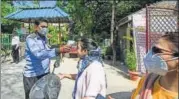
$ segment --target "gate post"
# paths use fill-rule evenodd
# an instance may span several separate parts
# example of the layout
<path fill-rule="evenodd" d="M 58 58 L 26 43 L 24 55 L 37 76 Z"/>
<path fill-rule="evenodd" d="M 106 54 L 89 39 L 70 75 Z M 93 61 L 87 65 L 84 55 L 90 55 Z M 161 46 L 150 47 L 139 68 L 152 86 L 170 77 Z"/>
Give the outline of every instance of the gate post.
<path fill-rule="evenodd" d="M 177 1 L 177 26 L 178 24 L 177 28 L 177 32 L 179 32 L 179 1 Z"/>
<path fill-rule="evenodd" d="M 148 39 L 149 31 L 148 18 L 149 17 L 148 14 L 148 5 L 146 3 L 146 54 L 148 51 Z"/>

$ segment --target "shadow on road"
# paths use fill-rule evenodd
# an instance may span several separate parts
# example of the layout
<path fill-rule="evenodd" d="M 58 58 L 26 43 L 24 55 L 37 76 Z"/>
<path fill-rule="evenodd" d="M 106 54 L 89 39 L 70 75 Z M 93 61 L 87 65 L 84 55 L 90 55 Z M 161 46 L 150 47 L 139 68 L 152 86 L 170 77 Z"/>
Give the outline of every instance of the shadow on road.
<path fill-rule="evenodd" d="M 127 73 L 119 71 L 117 71 L 117 73 L 125 78 L 129 79 L 129 75 Z"/>
<path fill-rule="evenodd" d="M 118 61 L 116 62 L 116 66 L 113 66 L 115 68 L 127 73 L 128 71 L 128 69 L 122 62 Z M 112 61 L 113 60 L 103 60 L 104 63 L 112 66 Z"/>
<path fill-rule="evenodd" d="M 115 99 L 130 99 L 132 93 L 130 92 L 115 92 L 117 93 L 108 94 L 108 96 L 110 96 Z"/>
<path fill-rule="evenodd" d="M 128 79 L 129 78 L 128 74 L 128 70 L 127 67 L 120 62 L 118 61 L 116 62 L 116 66 L 112 66 L 112 60 L 103 60 L 104 64 L 110 65 L 112 68 L 110 69 L 117 70 L 117 74 L 122 75 L 120 76 L 124 76 L 123 77 Z"/>

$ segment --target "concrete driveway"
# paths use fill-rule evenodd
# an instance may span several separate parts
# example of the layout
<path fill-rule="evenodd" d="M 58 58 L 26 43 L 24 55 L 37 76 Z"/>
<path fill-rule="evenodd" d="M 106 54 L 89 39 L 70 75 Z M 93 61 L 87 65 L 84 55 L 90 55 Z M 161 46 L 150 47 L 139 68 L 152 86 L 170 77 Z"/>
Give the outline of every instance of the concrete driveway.
<path fill-rule="evenodd" d="M 1 65 L 1 99 L 24 99 L 24 91 L 23 87 L 22 74 L 23 68 L 25 65 L 25 60 L 22 60 L 19 64 L 15 64 L 7 63 Z M 109 94 L 116 99 L 129 99 L 130 97 L 131 91 L 136 87 L 137 83 L 130 80 L 129 80 L 127 75 L 125 66 L 123 66 L 118 63 L 120 68 L 121 69 L 113 67 L 110 65 L 110 61 L 105 61 L 105 73 L 106 71 L 108 85 L 107 94 Z M 64 58 L 64 62 L 62 62 L 60 67 L 55 69 L 55 73 L 76 73 L 77 71 L 76 67 L 77 63 L 77 59 L 74 59 Z M 74 85 L 74 81 L 72 80 L 65 79 L 61 81 L 62 83 L 61 91 L 59 95 L 59 99 L 72 99 L 72 92 Z M 51 69 L 53 66 L 54 61 L 51 62 L 51 63 Z"/>

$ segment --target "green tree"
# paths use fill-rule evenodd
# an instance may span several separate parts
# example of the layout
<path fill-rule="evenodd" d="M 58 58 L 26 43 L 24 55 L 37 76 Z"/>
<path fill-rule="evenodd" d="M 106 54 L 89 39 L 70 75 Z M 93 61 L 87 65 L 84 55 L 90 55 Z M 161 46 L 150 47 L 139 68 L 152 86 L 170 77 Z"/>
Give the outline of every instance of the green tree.
<path fill-rule="evenodd" d="M 4 17 L 9 14 L 15 11 L 15 10 L 11 4 L 9 3 L 11 2 L 3 1 L 1 3 L 1 14 L 2 20 L 2 24 L 11 24 L 14 22 L 12 21 L 4 18 Z"/>
<path fill-rule="evenodd" d="M 12 6 L 11 1 L 2 1 L 1 4 L 1 16 L 2 20 L 1 18 L 2 26 L 2 32 L 5 33 L 12 33 L 13 28 L 16 26 L 16 27 L 20 27 L 20 22 L 16 21 L 8 20 L 10 19 L 5 19 L 4 17 L 11 13 L 12 13 L 17 10 Z"/>
<path fill-rule="evenodd" d="M 93 20 L 94 25 L 92 26 L 95 26 L 94 30 L 95 32 L 93 33 L 96 33 L 100 35 L 100 33 L 106 33 L 111 34 L 111 45 L 113 49 L 113 65 L 115 64 L 116 54 L 115 56 L 116 52 L 115 50 L 116 42 L 115 43 L 117 36 L 116 32 L 116 28 L 115 28 L 118 23 L 118 21 L 125 17 L 126 16 L 145 7 L 147 3 L 148 4 L 153 3 L 162 0 L 134 0 L 136 1 L 129 0 L 131 1 L 123 0 L 119 0 L 121 1 L 116 0 L 106 1 L 101 1 L 99 0 L 95 2 L 96 8 L 93 14 L 94 15 Z M 91 1 L 87 1 L 88 5 L 91 3 L 93 4 L 95 3 Z M 100 32 L 102 31 L 107 31 L 105 32 Z M 112 12 L 111 10 L 112 8 Z"/>
<path fill-rule="evenodd" d="M 91 12 L 92 14 L 91 10 L 86 7 L 84 2 L 82 1 L 84 0 L 80 0 L 74 1 L 76 0 L 72 0 L 68 1 L 68 2 L 66 6 L 63 5 L 63 1 L 59 1 L 58 0 L 57 5 L 68 13 L 70 14 L 70 18 L 73 20 L 74 24 L 74 33 L 78 35 L 80 35 L 81 34 L 90 36 L 90 31 L 91 33 L 93 23 L 92 22 L 92 16 Z"/>
<path fill-rule="evenodd" d="M 70 14 L 70 16 L 74 23 L 74 32 L 76 35 L 80 35 L 82 32 L 82 34 L 100 41 L 99 38 L 109 38 L 111 37 L 111 45 L 112 44 L 116 45 L 116 41 L 117 35 L 116 30 L 116 26 L 121 19 L 128 15 L 137 11 L 146 6 L 146 4 L 150 4 L 162 0 L 113 0 L 70 0 L 65 3 L 63 2 L 65 1 L 58 1 L 57 5 L 61 8 L 65 10 L 66 12 Z M 112 8 L 115 8 L 115 13 L 112 13 Z M 113 7 L 113 1 L 114 1 L 115 5 L 115 7 Z M 114 21 L 112 22 L 111 23 L 111 18 Z M 113 53 L 115 53 L 115 50 L 113 50 Z M 113 19 L 112 17 L 113 15 Z"/>

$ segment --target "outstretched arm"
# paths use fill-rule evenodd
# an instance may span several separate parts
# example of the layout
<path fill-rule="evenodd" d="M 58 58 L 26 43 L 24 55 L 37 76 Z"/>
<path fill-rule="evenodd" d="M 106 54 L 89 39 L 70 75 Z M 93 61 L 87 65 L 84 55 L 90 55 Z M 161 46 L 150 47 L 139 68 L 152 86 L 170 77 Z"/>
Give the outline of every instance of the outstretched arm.
<path fill-rule="evenodd" d="M 69 79 L 76 80 L 76 78 L 77 74 L 58 74 L 57 76 L 61 79 L 68 78 Z"/>
<path fill-rule="evenodd" d="M 27 47 L 36 58 L 41 59 L 51 58 L 56 56 L 56 54 L 55 49 L 41 49 L 36 43 L 33 39 L 29 38 L 27 38 L 26 43 Z"/>

